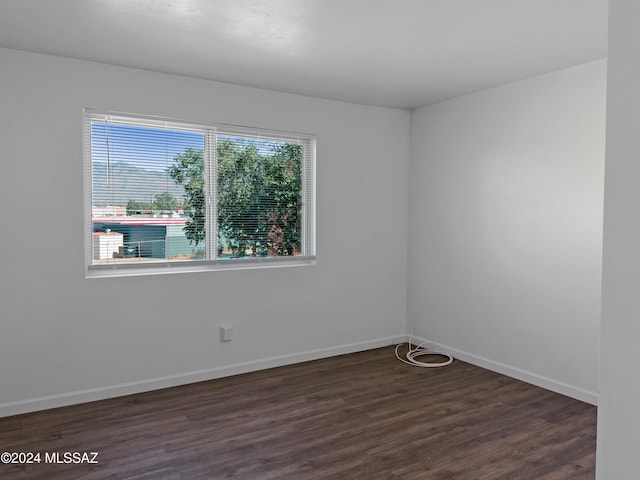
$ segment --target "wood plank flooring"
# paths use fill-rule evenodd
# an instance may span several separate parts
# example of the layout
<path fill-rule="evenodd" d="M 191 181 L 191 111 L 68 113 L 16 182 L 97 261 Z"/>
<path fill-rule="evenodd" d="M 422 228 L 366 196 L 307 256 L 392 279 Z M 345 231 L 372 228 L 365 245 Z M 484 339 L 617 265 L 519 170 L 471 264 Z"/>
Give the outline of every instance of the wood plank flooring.
<path fill-rule="evenodd" d="M 0 451 L 42 453 L 41 463 L 22 465 L 0 465 L 1 480 L 51 480 L 206 480 L 214 479 L 377 480 L 578 480 L 595 478 L 596 407 L 456 360 L 451 366 L 434 369 L 412 367 L 395 360 L 392 346 L 373 350 L 168 389 L 0 419 Z M 44 453 L 59 452 L 64 463 L 64 452 L 98 452 L 97 464 L 45 463 Z"/>

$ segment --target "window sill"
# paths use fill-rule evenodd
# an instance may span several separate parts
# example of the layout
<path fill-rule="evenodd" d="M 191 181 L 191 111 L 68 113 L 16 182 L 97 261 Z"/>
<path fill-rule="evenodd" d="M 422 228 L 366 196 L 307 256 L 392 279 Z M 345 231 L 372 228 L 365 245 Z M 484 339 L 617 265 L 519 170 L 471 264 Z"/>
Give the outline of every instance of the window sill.
<path fill-rule="evenodd" d="M 304 257 L 300 256 L 293 257 L 275 257 L 222 260 L 183 262 L 165 262 L 130 264 L 91 265 L 86 268 L 85 278 L 103 278 L 170 274 L 252 269 L 275 268 L 315 265 L 316 261 L 315 256 Z"/>

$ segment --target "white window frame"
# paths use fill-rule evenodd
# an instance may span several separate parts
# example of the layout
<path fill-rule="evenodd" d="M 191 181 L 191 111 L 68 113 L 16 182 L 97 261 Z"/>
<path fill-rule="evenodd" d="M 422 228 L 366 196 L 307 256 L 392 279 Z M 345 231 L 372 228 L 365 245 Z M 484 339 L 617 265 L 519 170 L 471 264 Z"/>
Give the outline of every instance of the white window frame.
<path fill-rule="evenodd" d="M 85 237 L 85 276 L 89 278 L 163 274 L 193 272 L 314 265 L 316 260 L 315 227 L 315 172 L 316 140 L 314 135 L 218 123 L 207 124 L 161 117 L 114 112 L 85 108 L 83 112 L 83 130 Z M 204 157 L 205 167 L 205 229 L 206 233 L 205 242 L 206 259 L 200 260 L 130 263 L 94 264 L 92 206 L 93 201 L 92 182 L 92 153 L 91 124 L 97 121 L 156 128 L 165 128 L 203 133 L 205 137 Z M 235 135 L 296 143 L 303 146 L 301 236 L 301 255 L 227 259 L 217 259 L 218 228 L 216 202 L 216 137 L 218 135 Z"/>

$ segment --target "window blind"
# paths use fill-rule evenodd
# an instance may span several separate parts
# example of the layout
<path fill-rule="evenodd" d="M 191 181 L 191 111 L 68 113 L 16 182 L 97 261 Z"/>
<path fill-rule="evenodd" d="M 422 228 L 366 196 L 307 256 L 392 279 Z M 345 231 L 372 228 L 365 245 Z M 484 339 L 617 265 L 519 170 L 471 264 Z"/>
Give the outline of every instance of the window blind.
<path fill-rule="evenodd" d="M 152 273 L 190 269 L 189 265 L 198 264 L 198 268 L 225 268 L 312 263 L 315 257 L 315 163 L 315 137 L 308 135 L 218 124 L 206 125 L 148 117 L 87 111 L 85 115 L 85 198 L 87 233 L 86 261 L 88 276 Z"/>

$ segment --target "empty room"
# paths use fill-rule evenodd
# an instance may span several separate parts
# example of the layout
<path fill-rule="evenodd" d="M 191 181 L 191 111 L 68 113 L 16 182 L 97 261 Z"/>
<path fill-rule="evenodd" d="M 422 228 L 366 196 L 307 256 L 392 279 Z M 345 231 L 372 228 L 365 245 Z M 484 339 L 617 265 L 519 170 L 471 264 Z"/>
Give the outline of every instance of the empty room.
<path fill-rule="evenodd" d="M 287 479 L 636 480 L 640 356 L 640 250 L 639 188 L 640 109 L 640 3 L 630 0 L 58 0 L 0 0 L 0 205 L 3 222 L 0 286 L 0 479 Z"/>

